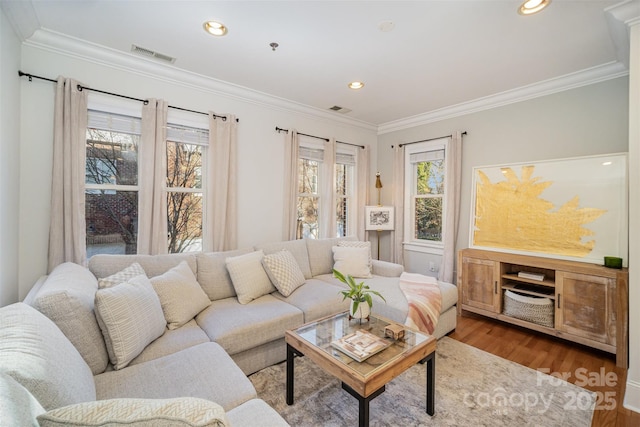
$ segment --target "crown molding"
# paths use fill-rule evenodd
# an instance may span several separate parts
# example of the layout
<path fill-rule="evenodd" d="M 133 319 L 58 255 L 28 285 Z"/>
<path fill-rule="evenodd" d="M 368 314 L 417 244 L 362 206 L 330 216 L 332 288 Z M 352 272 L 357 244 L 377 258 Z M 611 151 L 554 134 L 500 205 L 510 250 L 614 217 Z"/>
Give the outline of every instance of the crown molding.
<path fill-rule="evenodd" d="M 610 15 L 617 20 L 629 27 L 640 23 L 640 0 L 627 0 L 604 9 L 606 14 Z"/>
<path fill-rule="evenodd" d="M 621 62 L 610 62 L 605 64 L 562 76 L 470 101 L 446 107 L 406 118 L 385 123 L 378 126 L 378 135 L 389 133 L 452 118 L 491 109 L 576 88 L 628 75 L 628 70 Z"/>
<path fill-rule="evenodd" d="M 22 43 L 29 38 L 40 26 L 35 10 L 31 1 L 0 1 L 0 7 L 4 12 L 14 31 Z"/>
<path fill-rule="evenodd" d="M 374 124 L 344 116 L 275 96 L 249 88 L 181 69 L 177 67 L 109 48 L 44 28 L 35 31 L 33 35 L 24 41 L 24 45 L 78 59 L 138 75 L 157 79 L 172 84 L 204 91 L 223 97 L 269 108 L 296 114 L 333 123 L 337 122 L 375 132 L 378 127 Z M 28 69 L 27 72 L 36 72 Z"/>

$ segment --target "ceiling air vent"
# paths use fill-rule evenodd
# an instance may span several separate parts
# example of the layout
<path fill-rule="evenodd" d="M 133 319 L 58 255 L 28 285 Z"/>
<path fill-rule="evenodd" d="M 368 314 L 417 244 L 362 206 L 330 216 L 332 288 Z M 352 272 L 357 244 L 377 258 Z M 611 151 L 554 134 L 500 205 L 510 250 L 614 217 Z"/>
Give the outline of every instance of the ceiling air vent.
<path fill-rule="evenodd" d="M 343 107 L 337 106 L 333 105 L 335 106 L 329 108 L 329 110 L 330 110 L 344 114 L 352 111 L 353 110 L 349 109 Z"/>
<path fill-rule="evenodd" d="M 154 51 L 149 49 L 132 44 L 131 47 L 131 51 L 136 54 L 164 61 L 170 63 L 174 63 L 176 59 L 170 56 L 160 53 Z"/>

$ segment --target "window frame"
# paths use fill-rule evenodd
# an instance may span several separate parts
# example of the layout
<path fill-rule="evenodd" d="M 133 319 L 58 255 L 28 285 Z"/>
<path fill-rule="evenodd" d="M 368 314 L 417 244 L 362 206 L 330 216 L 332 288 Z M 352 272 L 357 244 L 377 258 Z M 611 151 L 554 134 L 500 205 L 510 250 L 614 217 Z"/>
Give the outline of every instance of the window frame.
<path fill-rule="evenodd" d="M 338 195 L 337 188 L 337 175 L 336 178 L 336 187 L 334 191 L 336 205 L 339 198 L 345 198 L 347 201 L 346 232 L 345 236 L 338 236 L 338 219 L 336 216 L 336 237 L 344 237 L 356 235 L 358 230 L 355 230 L 357 223 L 357 212 L 358 190 L 357 181 L 358 173 L 357 150 L 360 147 L 350 146 L 346 146 L 343 144 L 338 144 L 336 151 L 337 154 L 348 155 L 353 157 L 353 163 L 340 163 L 336 158 L 336 176 L 337 174 L 337 165 L 344 165 L 348 167 L 348 176 L 349 180 L 346 189 L 346 196 Z"/>
<path fill-rule="evenodd" d="M 446 168 L 447 146 L 448 138 L 438 138 L 438 139 L 407 145 L 405 149 L 405 159 L 404 157 L 405 173 L 404 222 L 404 238 L 403 245 L 405 250 L 420 252 L 437 255 L 443 255 L 444 251 L 444 235 L 446 228 L 446 219 L 448 188 L 448 184 L 446 181 Z M 415 216 L 414 201 L 417 195 L 417 177 L 416 168 L 417 163 L 412 163 L 410 159 L 412 154 L 415 154 L 430 151 L 444 151 L 444 172 L 445 178 L 444 187 L 444 191 L 442 195 L 442 240 L 438 242 L 415 238 Z"/>

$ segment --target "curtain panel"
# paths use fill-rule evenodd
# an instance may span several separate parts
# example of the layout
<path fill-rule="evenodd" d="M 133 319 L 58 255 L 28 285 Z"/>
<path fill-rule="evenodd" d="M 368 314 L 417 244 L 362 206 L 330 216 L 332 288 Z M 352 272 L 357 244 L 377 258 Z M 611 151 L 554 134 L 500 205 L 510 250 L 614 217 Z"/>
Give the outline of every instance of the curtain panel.
<path fill-rule="evenodd" d="M 459 225 L 461 190 L 461 179 L 462 133 L 458 131 L 453 133 L 452 137 L 448 141 L 445 149 L 446 155 L 445 161 L 446 167 L 445 186 L 447 204 L 444 221 L 443 239 L 444 249 L 438 276 L 438 280 L 450 283 L 453 283 L 453 275 L 456 259 L 456 255 L 455 250 Z"/>
<path fill-rule="evenodd" d="M 335 237 L 337 233 L 336 192 L 336 140 L 332 138 L 324 143 L 323 160 L 321 165 L 322 171 L 322 175 L 320 194 L 319 219 L 319 238 L 330 238 Z"/>
<path fill-rule="evenodd" d="M 295 240 L 297 236 L 297 206 L 298 184 L 298 169 L 299 147 L 298 134 L 295 129 L 291 129 L 285 136 L 284 165 L 284 195 L 283 222 L 282 226 L 283 234 L 283 240 Z"/>
<path fill-rule="evenodd" d="M 167 166 L 166 149 L 167 103 L 163 100 L 149 99 L 142 109 L 141 136 L 139 146 L 139 184 L 138 231 L 137 254 L 163 254 L 168 252 L 167 202 L 166 181 Z"/>
<path fill-rule="evenodd" d="M 63 262 L 72 262 L 82 265 L 86 265 L 85 187 L 86 136 L 87 122 L 87 93 L 78 89 L 79 82 L 59 76 L 56 88 L 54 114 L 53 157 L 50 229 L 49 234 L 48 272 Z"/>
<path fill-rule="evenodd" d="M 404 265 L 403 258 L 404 220 L 404 200 L 405 184 L 404 180 L 405 174 L 405 147 L 395 146 L 393 154 L 393 180 L 392 203 L 395 208 L 395 220 L 394 229 L 391 233 L 391 262 L 393 262 Z"/>
<path fill-rule="evenodd" d="M 357 215 L 356 234 L 359 240 L 364 241 L 368 241 L 368 231 L 365 231 L 365 208 L 368 204 L 369 198 L 368 190 L 369 186 L 370 156 L 370 150 L 368 146 L 363 149 L 358 149 L 356 155 L 357 177 L 357 199 L 356 208 L 358 213 Z"/>
<path fill-rule="evenodd" d="M 204 228 L 209 231 L 203 237 L 203 251 L 225 251 L 237 248 L 237 123 L 235 115 L 226 115 L 226 119 L 218 118 L 213 112 L 209 112 L 209 135 L 208 162 L 209 168 L 206 200 L 207 206 L 205 210 L 207 216 L 204 220 L 209 226 Z"/>

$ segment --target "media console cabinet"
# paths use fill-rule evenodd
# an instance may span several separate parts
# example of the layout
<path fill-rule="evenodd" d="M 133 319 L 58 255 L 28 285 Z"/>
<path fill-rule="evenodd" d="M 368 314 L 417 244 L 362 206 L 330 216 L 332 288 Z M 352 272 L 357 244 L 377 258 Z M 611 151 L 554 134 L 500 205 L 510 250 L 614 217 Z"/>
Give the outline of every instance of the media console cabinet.
<path fill-rule="evenodd" d="M 595 264 L 475 249 L 463 249 L 458 252 L 457 281 L 459 295 L 458 314 L 467 311 L 483 315 L 602 350 L 616 355 L 616 366 L 626 368 L 628 364 L 628 269 L 613 269 Z M 504 300 L 507 289 L 526 297 L 547 298 L 553 302 L 553 328 L 504 314 Z"/>

